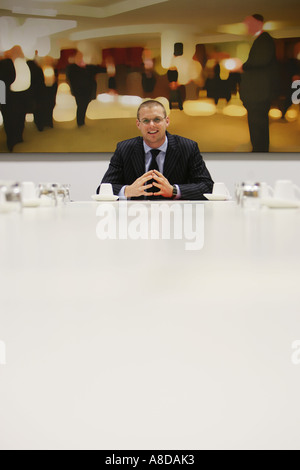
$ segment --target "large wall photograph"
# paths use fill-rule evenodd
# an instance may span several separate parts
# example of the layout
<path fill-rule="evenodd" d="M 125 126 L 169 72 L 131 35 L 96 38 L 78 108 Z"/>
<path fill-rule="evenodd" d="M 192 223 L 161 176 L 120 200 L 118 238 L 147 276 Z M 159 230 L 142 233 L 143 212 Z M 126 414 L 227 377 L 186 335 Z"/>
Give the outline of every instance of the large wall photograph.
<path fill-rule="evenodd" d="M 215 0 L 208 3 L 201 0 L 152 0 L 148 1 L 66 0 L 47 1 L 43 0 L 0 0 L 0 153 L 34 153 L 113 152 L 118 141 L 139 135 L 136 125 L 136 110 L 144 99 L 158 99 L 163 103 L 170 117 L 170 133 L 183 135 L 197 141 L 202 152 L 251 152 L 249 120 L 253 114 L 253 107 L 267 106 L 270 145 L 253 151 L 300 152 L 300 3 L 294 0 L 250 0 L 246 2 Z M 262 15 L 263 34 L 270 39 L 270 47 L 274 49 L 275 67 L 269 68 L 269 46 L 261 44 L 258 55 L 254 58 L 253 46 L 259 34 L 250 30 L 246 19 L 254 14 Z M 245 96 L 245 86 L 250 87 L 250 95 Z"/>

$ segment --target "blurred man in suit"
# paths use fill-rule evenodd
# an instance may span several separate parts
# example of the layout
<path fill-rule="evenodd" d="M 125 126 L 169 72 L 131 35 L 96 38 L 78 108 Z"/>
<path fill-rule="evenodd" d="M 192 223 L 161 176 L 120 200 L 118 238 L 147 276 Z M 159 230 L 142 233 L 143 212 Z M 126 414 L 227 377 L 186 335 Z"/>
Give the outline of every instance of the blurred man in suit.
<path fill-rule="evenodd" d="M 196 142 L 167 132 L 170 120 L 163 105 L 157 100 L 147 100 L 141 104 L 138 110 L 136 124 L 142 135 L 119 143 L 115 152 L 111 159 L 109 167 L 103 178 L 101 183 L 112 183 L 114 193 L 122 198 L 139 199 L 173 199 L 198 200 L 205 199 L 203 194 L 212 192 L 213 182 L 204 162 Z"/>
<path fill-rule="evenodd" d="M 242 67 L 242 72 L 240 88 L 240 96 L 248 112 L 248 122 L 253 152 L 269 152 L 269 120 L 268 115 L 272 100 L 275 98 L 279 88 L 279 78 L 275 47 L 274 41 L 268 33 L 263 31 L 264 18 L 261 15 L 255 14 L 246 18 L 244 22 L 248 30 L 249 34 L 255 37 L 255 39 L 249 53 L 249 57 Z"/>
<path fill-rule="evenodd" d="M 23 141 L 23 134 L 25 123 L 25 118 L 29 105 L 31 93 L 31 72 L 20 45 L 16 45 L 9 50 L 5 51 L 4 58 L 0 63 L 0 79 L 5 83 L 6 89 L 6 103 L 1 105 L 1 110 L 3 117 L 4 127 L 7 138 L 7 148 L 11 153 L 15 145 Z"/>
<path fill-rule="evenodd" d="M 82 52 L 77 51 L 74 57 L 69 59 L 75 61 L 69 64 L 66 69 L 66 75 L 69 82 L 72 94 L 75 98 L 77 106 L 77 124 L 79 128 L 85 124 L 86 113 L 89 103 L 96 98 L 97 83 L 95 77 L 99 73 L 106 72 L 106 68 L 97 65 L 87 64 L 84 61 Z"/>

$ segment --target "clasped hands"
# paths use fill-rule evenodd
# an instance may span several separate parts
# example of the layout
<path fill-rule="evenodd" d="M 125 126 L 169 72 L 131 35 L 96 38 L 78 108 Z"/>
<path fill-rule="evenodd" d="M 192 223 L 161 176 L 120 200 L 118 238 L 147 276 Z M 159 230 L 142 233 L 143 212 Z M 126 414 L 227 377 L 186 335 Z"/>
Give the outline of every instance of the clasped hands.
<path fill-rule="evenodd" d="M 163 174 L 156 170 L 150 170 L 135 180 L 133 184 L 126 186 L 125 191 L 125 197 L 129 198 L 133 197 L 148 196 L 162 196 L 166 198 L 171 198 L 173 193 L 173 186 L 169 182 L 164 176 Z M 154 192 L 146 191 L 153 187 L 157 187 L 160 191 Z M 146 183 L 151 180 L 154 180 L 153 183 L 147 184 Z"/>

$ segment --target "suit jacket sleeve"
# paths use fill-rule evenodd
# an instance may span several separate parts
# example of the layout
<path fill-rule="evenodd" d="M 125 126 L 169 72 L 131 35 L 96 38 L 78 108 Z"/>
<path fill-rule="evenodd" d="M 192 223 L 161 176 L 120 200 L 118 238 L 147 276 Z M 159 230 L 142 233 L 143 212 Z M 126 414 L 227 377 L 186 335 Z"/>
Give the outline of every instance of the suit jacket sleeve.
<path fill-rule="evenodd" d="M 184 154 L 183 163 L 187 157 L 186 169 L 183 172 L 184 182 L 181 183 L 170 181 L 171 184 L 178 184 L 181 192 L 181 198 L 187 200 L 204 200 L 206 199 L 203 194 L 212 192 L 213 186 L 213 181 L 200 152 L 198 145 L 196 142 L 186 139 L 178 138 L 179 142 L 179 149 L 182 156 Z"/>
<path fill-rule="evenodd" d="M 122 149 L 122 143 L 118 143 L 117 147 L 110 161 L 109 167 L 104 176 L 101 183 L 110 183 L 112 184 L 114 195 L 118 195 L 120 191 L 123 186 L 129 184 L 129 183 L 125 181 L 124 168 L 123 154 Z M 99 193 L 100 185 L 97 189 L 97 193 Z"/>

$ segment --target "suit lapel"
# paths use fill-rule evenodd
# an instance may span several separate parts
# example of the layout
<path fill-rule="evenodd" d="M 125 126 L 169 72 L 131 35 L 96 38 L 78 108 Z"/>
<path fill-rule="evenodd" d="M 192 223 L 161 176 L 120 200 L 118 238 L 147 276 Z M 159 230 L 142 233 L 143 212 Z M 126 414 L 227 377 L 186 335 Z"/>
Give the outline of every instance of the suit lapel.
<path fill-rule="evenodd" d="M 177 165 L 178 160 L 180 157 L 180 153 L 178 147 L 178 143 L 177 145 L 175 137 L 171 134 L 167 133 L 168 141 L 168 146 L 166 155 L 165 160 L 163 173 L 166 178 L 168 179 L 168 178 L 172 173 L 174 169 Z"/>
<path fill-rule="evenodd" d="M 132 161 L 135 173 L 136 173 L 136 177 L 138 177 L 142 176 L 145 172 L 145 155 L 143 143 L 143 139 L 139 136 L 137 139 L 137 144 L 134 148 L 134 151 L 132 157 Z"/>

